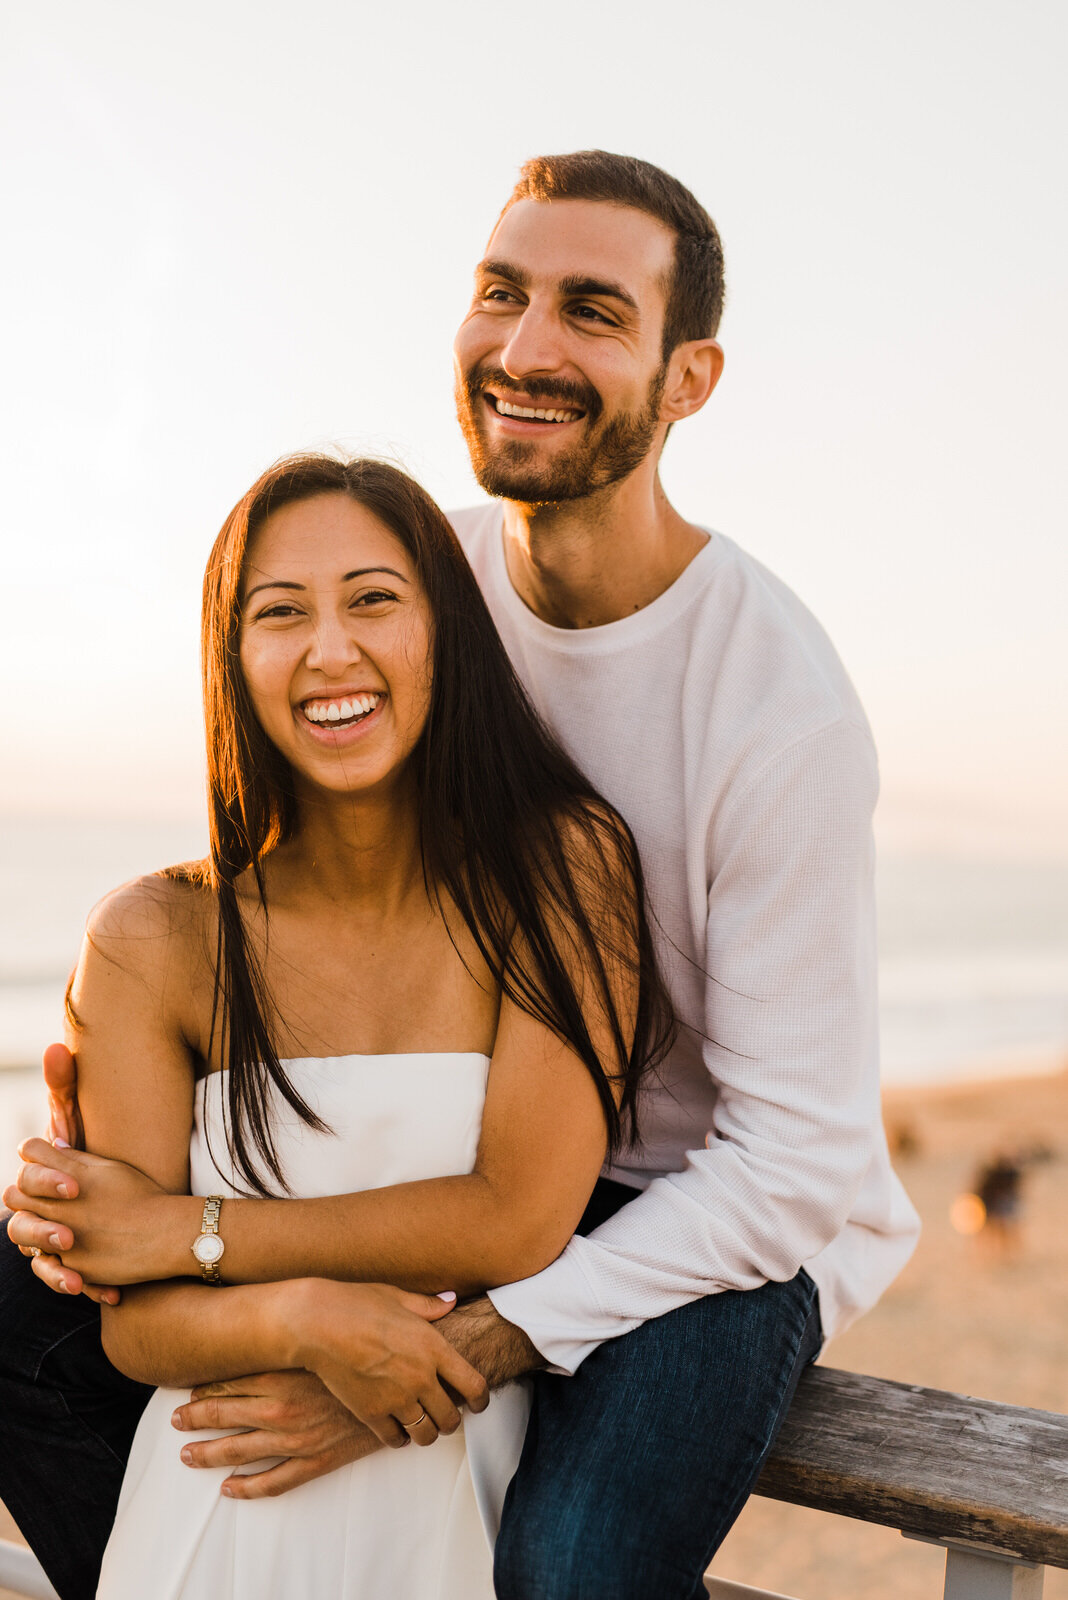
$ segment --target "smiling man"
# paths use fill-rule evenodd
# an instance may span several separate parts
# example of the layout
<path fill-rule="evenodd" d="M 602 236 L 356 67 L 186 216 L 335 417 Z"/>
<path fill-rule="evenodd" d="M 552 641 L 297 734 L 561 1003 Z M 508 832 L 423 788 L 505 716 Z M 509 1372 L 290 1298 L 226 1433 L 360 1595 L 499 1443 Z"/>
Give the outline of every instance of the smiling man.
<path fill-rule="evenodd" d="M 681 1026 L 678 1041 L 643 1095 L 643 1144 L 625 1153 L 598 1184 L 581 1231 L 547 1270 L 450 1314 L 441 1329 L 493 1383 L 535 1371 L 535 1409 L 497 1544 L 495 1578 L 500 1600 L 698 1600 L 703 1572 L 755 1482 L 802 1371 L 822 1343 L 873 1303 L 912 1252 L 917 1219 L 890 1168 L 879 1112 L 870 822 L 878 780 L 869 729 L 850 683 L 823 631 L 787 588 L 725 537 L 687 521 L 668 503 L 657 469 L 668 430 L 703 407 L 721 374 L 722 253 L 713 221 L 680 182 L 645 162 L 594 151 L 530 161 L 491 236 L 456 344 L 457 408 L 477 478 L 494 501 L 453 518 L 510 655 L 541 714 L 634 831 L 642 856 L 662 967 Z M 235 1383 L 185 1407 L 188 1426 L 258 1427 L 248 1455 L 288 1454 L 308 1477 L 369 1448 L 356 1423 L 325 1410 L 312 1380 L 287 1380 L 285 1448 L 265 1449 L 283 1379 Z M 49 1250 L 49 1232 L 27 1209 L 12 1229 L 20 1244 Z M 240 1461 L 245 1446 L 233 1438 L 195 1447 L 194 1461 Z M 53 1256 L 34 1263 L 45 1282 L 81 1285 Z M 60 1181 L 39 1169 L 28 1202 Z M 76 1182 L 91 1186 L 92 1168 L 72 1158 Z"/>
<path fill-rule="evenodd" d="M 712 336 L 722 309 L 722 270 L 718 236 L 705 216 L 705 274 L 685 272 L 696 243 L 682 240 L 662 219 L 630 204 L 570 197 L 550 199 L 564 172 L 566 159 L 531 165 L 494 232 L 486 258 L 477 267 L 473 304 L 455 339 L 457 410 L 477 478 L 487 492 L 502 499 L 509 575 L 526 604 L 545 620 L 565 628 L 605 624 L 647 604 L 668 587 L 707 541 L 707 534 L 687 523 L 670 507 L 659 481 L 658 460 L 669 425 L 701 408 L 722 372 L 722 351 Z"/>

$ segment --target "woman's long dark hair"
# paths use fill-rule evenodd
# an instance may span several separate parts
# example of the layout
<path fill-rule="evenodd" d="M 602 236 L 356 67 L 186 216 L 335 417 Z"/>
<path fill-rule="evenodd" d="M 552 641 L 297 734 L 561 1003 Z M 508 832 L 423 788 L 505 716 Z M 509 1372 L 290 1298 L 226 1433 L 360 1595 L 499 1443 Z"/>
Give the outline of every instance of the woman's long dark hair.
<path fill-rule="evenodd" d="M 299 828 L 292 771 L 256 718 L 239 660 L 243 581 L 249 544 L 271 511 L 325 493 L 343 493 L 371 513 L 396 536 L 412 559 L 433 617 L 431 698 L 425 726 L 411 756 L 418 789 L 423 870 L 431 896 L 454 903 L 504 994 L 568 1043 L 591 1073 L 603 1107 L 610 1152 L 638 1136 L 637 1095 L 642 1073 L 661 1058 L 675 1036 L 671 1008 L 655 965 L 637 848 L 626 824 L 593 789 L 539 720 L 512 668 L 468 562 L 444 514 L 418 484 L 388 463 L 307 454 L 284 459 L 263 474 L 231 511 L 214 545 L 204 578 L 202 656 L 207 741 L 211 855 L 203 874 L 218 900 L 218 929 L 212 1021 L 228 1068 L 227 1137 L 234 1164 L 259 1194 L 270 1193 L 257 1167 L 286 1187 L 270 1130 L 270 1083 L 309 1126 L 324 1126 L 289 1080 L 279 1058 L 270 998 L 241 913 L 236 882 L 251 871 L 266 915 L 264 858 Z M 631 1042 L 613 992 L 612 970 L 637 977 L 637 1008 Z M 609 1023 L 615 1060 L 601 1061 L 584 1018 L 591 999 Z"/>

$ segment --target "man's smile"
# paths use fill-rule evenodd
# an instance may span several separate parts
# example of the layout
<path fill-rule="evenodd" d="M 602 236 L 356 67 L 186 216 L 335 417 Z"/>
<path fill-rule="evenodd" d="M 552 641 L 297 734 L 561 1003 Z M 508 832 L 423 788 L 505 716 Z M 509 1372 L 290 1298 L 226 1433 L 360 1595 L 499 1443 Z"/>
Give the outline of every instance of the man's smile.
<path fill-rule="evenodd" d="M 505 391 L 499 386 L 483 388 L 480 398 L 485 408 L 483 427 L 501 440 L 508 437 L 515 439 L 545 437 L 551 432 L 570 433 L 589 419 L 590 411 L 567 398 L 552 394 L 543 395 L 524 391 Z"/>
<path fill-rule="evenodd" d="M 585 413 L 579 408 L 561 406 L 549 407 L 508 400 L 501 396 L 489 392 L 486 397 L 497 415 L 533 421 L 544 422 L 556 425 L 570 422 L 580 419 Z"/>

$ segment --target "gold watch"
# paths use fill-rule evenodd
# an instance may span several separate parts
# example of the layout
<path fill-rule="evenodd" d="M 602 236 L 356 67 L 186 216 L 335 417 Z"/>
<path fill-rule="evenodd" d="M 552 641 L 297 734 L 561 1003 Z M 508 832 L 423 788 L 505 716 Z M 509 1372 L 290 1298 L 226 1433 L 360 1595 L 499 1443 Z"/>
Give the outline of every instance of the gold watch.
<path fill-rule="evenodd" d="M 223 1197 L 211 1196 L 205 1200 L 201 1231 L 190 1247 L 193 1254 L 200 1266 L 203 1279 L 209 1284 L 218 1285 L 222 1282 L 218 1265 L 224 1253 L 225 1246 L 218 1230 L 219 1218 Z"/>

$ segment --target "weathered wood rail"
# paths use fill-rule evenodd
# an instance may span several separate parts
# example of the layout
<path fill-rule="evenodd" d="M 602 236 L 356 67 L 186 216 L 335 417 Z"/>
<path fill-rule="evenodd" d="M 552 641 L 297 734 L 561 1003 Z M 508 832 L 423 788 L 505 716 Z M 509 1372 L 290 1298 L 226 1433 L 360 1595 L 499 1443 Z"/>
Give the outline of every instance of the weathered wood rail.
<path fill-rule="evenodd" d="M 947 1554 L 945 1600 L 1035 1600 L 1041 1595 L 1043 1566 L 1068 1567 L 1068 1416 L 1011 1406 L 815 1366 L 804 1377 L 755 1492 L 760 1495 L 895 1528 L 906 1536 L 946 1544 Z M 709 1593 L 725 1600 L 746 1590 L 711 1580 Z"/>
<path fill-rule="evenodd" d="M 946 1545 L 947 1555 L 944 1600 L 1040 1600 L 1044 1566 L 1068 1567 L 1068 1416 L 1030 1410 L 818 1367 L 806 1374 L 755 1492 L 760 1495 L 897 1529 L 906 1536 Z M 50 1600 L 54 1593 L 28 1550 L 0 1541 L 0 1586 L 19 1594 Z M 721 1600 L 783 1600 L 720 1578 L 708 1579 L 709 1594 Z"/>

